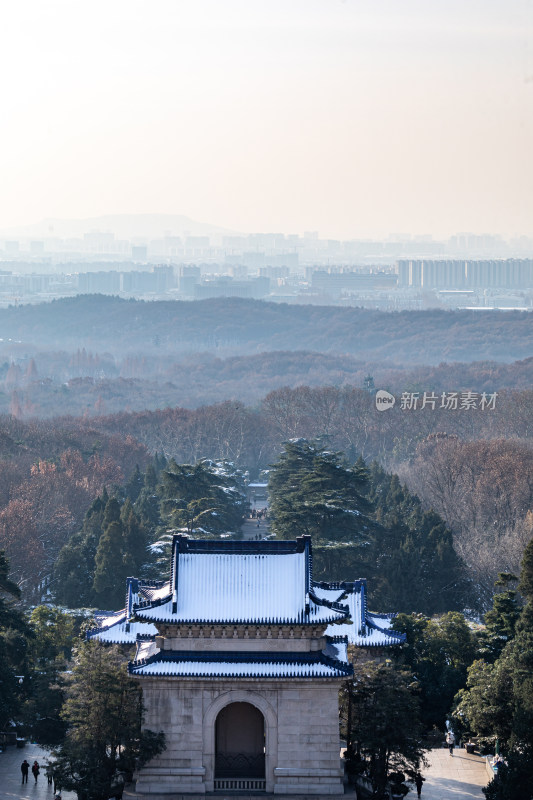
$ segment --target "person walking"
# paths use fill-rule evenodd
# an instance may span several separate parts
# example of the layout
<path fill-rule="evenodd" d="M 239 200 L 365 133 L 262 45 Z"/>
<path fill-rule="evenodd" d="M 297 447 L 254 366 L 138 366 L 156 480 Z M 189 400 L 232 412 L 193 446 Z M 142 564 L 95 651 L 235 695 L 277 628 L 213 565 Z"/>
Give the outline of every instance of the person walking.
<path fill-rule="evenodd" d="M 35 760 L 31 768 L 31 770 L 35 780 L 35 784 L 37 781 L 40 769 L 38 762 Z"/>
<path fill-rule="evenodd" d="M 30 766 L 28 761 L 25 758 L 21 765 L 22 781 L 23 784 L 28 782 L 28 775 Z"/>
<path fill-rule="evenodd" d="M 52 764 L 48 763 L 45 768 L 45 772 L 47 779 L 47 781 L 48 785 L 52 785 L 53 779 L 53 768 Z"/>
<path fill-rule="evenodd" d="M 453 733 L 453 731 L 449 730 L 448 731 L 446 735 L 446 742 L 449 749 L 449 752 L 452 757 L 453 753 L 455 741 L 455 737 Z"/>
<path fill-rule="evenodd" d="M 414 780 L 417 792 L 417 797 L 420 798 L 421 796 L 422 785 L 425 779 L 424 779 L 420 773 L 416 773 L 415 778 Z"/>

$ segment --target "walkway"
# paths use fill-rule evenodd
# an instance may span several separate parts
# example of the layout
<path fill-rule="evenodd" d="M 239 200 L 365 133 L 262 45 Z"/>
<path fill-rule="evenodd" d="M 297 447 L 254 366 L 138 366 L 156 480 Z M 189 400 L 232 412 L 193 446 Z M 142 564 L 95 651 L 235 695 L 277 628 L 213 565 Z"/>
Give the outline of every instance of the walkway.
<path fill-rule="evenodd" d="M 243 522 L 242 529 L 243 540 L 250 540 L 261 539 L 267 537 L 269 533 L 269 528 L 267 520 L 263 519 L 258 520 L 246 518 Z"/>
<path fill-rule="evenodd" d="M 426 779 L 422 791 L 422 800 L 485 800 L 481 789 L 488 781 L 484 760 L 478 756 L 467 754 L 465 750 L 456 748 L 452 758 L 446 748 L 432 750 L 427 756 L 431 766 L 422 773 Z M 44 773 L 44 765 L 49 757 L 47 751 L 28 743 L 22 750 L 10 745 L 4 753 L 0 753 L 0 800 L 53 800 L 53 789 L 47 783 Z M 27 784 L 21 785 L 20 764 L 25 757 L 32 764 L 34 759 L 38 760 L 42 769 L 36 785 L 30 772 Z M 62 791 L 62 800 L 76 800 L 76 794 Z M 408 800 L 416 798 L 416 791 L 414 786 L 407 796 Z"/>
<path fill-rule="evenodd" d="M 487 785 L 489 778 L 486 771 L 485 759 L 478 756 L 469 754 L 463 749 L 455 748 L 453 758 L 449 753 L 448 748 L 432 749 L 427 755 L 431 766 L 422 773 L 426 779 L 423 785 L 421 797 L 424 800 L 483 800 L 485 796 L 482 791 L 482 787 Z M 414 786 L 406 798 L 416 798 L 416 790 Z"/>
<path fill-rule="evenodd" d="M 36 745 L 26 744 L 22 749 L 12 745 L 8 746 L 4 753 L 0 753 L 0 800 L 49 800 L 54 800 L 53 786 L 48 785 L 44 770 L 46 764 L 51 758 L 48 752 Z M 35 759 L 40 763 L 41 771 L 36 784 L 30 771 L 27 784 L 22 785 L 20 765 L 25 758 L 31 765 Z M 76 800 L 75 793 L 63 791 L 62 796 L 63 800 Z"/>

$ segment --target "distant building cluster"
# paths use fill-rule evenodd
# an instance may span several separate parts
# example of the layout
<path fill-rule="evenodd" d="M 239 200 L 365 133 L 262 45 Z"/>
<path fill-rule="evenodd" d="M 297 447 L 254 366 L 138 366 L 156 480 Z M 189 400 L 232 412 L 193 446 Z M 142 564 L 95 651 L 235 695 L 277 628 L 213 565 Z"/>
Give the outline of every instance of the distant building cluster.
<path fill-rule="evenodd" d="M 431 289 L 488 289 L 492 288 L 505 289 L 531 289 L 533 285 L 533 258 L 477 260 L 472 259 L 428 260 L 401 260 L 397 261 L 398 287 L 405 287 Z"/>
<path fill-rule="evenodd" d="M 335 272 L 311 268 L 308 272 L 312 289 L 333 296 L 340 296 L 345 293 L 358 293 L 362 291 L 377 291 L 396 288 L 397 284 L 397 277 L 392 271 L 383 269 L 367 270 L 344 270 L 340 272 Z"/>
<path fill-rule="evenodd" d="M 101 293 L 115 295 L 143 295 L 148 293 L 163 294 L 175 285 L 173 267 L 169 265 L 155 266 L 148 270 L 119 271 L 115 269 L 106 269 L 106 265 L 96 263 L 93 270 L 85 272 L 29 273 L 4 270 L 0 270 L 0 304 L 16 304 L 20 302 L 32 302 L 79 294 Z"/>
<path fill-rule="evenodd" d="M 0 240 L 0 306 L 39 302 L 72 295 L 97 293 L 149 300 L 164 299 L 196 300 L 223 297 L 236 297 L 302 304 L 333 304 L 392 310 L 439 307 L 506 308 L 533 309 L 533 240 L 523 237 L 506 243 L 501 237 L 461 234 L 439 243 L 430 237 L 391 237 L 382 241 L 361 240 L 347 241 L 320 239 L 318 232 L 306 232 L 302 236 L 277 234 L 182 236 L 169 235 L 144 241 L 118 240 L 112 232 L 91 231 L 76 239 Z"/>
<path fill-rule="evenodd" d="M 334 264 L 344 266 L 376 264 L 391 265 L 398 259 L 495 258 L 524 257 L 533 254 L 533 239 L 521 236 L 508 241 L 499 236 L 490 235 L 458 234 L 445 240 L 436 240 L 429 236 L 410 236 L 393 234 L 383 239 L 360 239 L 342 240 L 320 237 L 318 231 L 306 231 L 302 235 L 277 233 L 232 234 L 212 232 L 208 235 L 193 235 L 189 231 L 176 235 L 170 230 L 157 237 L 139 236 L 130 239 L 118 237 L 110 230 L 90 230 L 78 235 L 57 235 L 51 225 L 47 234 L 40 238 L 5 238 L 0 235 L 0 260 L 11 260 L 48 263 L 52 266 L 71 261 L 131 262 L 140 265 L 166 262 L 181 263 L 215 263 L 225 267 L 243 266 L 254 271 L 264 267 L 286 267 L 292 272 L 306 266 L 314 265 L 328 267 Z"/>

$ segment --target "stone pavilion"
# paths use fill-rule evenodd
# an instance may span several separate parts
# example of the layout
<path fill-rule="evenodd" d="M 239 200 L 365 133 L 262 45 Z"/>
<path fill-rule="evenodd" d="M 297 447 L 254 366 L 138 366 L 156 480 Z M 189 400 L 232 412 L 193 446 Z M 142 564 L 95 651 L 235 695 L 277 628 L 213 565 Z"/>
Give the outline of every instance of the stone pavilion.
<path fill-rule="evenodd" d="M 93 636 L 103 642 L 138 645 L 128 671 L 142 684 L 146 713 L 145 726 L 154 731 L 164 730 L 167 749 L 137 773 L 136 798 L 170 799 L 182 795 L 200 796 L 214 792 L 226 795 L 258 793 L 323 797 L 343 794 L 343 770 L 340 762 L 338 696 L 339 685 L 353 673 L 347 655 L 348 643 L 378 650 L 404 639 L 391 629 L 391 617 L 367 613 L 365 581 L 331 584 L 312 582 L 312 546 L 309 536 L 290 541 L 199 540 L 176 534 L 173 540 L 170 582 L 151 583 L 128 579 L 126 610 L 99 616 Z"/>

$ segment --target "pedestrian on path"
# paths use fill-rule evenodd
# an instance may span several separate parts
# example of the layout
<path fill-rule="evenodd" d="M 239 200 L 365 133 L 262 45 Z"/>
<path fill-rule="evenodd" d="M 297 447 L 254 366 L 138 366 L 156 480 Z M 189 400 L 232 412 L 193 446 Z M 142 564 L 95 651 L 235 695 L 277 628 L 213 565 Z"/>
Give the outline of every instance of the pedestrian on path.
<path fill-rule="evenodd" d="M 425 779 L 424 779 L 420 773 L 416 773 L 415 778 L 414 780 L 417 792 L 417 797 L 420 798 L 421 796 L 422 785 Z"/>
<path fill-rule="evenodd" d="M 48 786 L 49 785 L 51 785 L 53 781 L 53 768 L 52 764 L 48 763 L 45 768 L 45 772 L 47 779 Z"/>
<path fill-rule="evenodd" d="M 29 769 L 30 766 L 28 761 L 25 758 L 20 767 L 22 775 L 22 784 L 27 783 L 28 779 L 28 775 Z"/>
<path fill-rule="evenodd" d="M 35 780 L 35 784 L 37 781 L 40 769 L 38 762 L 35 760 L 31 768 L 31 770 Z"/>
<path fill-rule="evenodd" d="M 453 753 L 455 741 L 455 735 L 454 737 L 453 731 L 449 730 L 448 731 L 446 735 L 446 742 L 448 746 L 450 755 L 453 756 Z"/>

